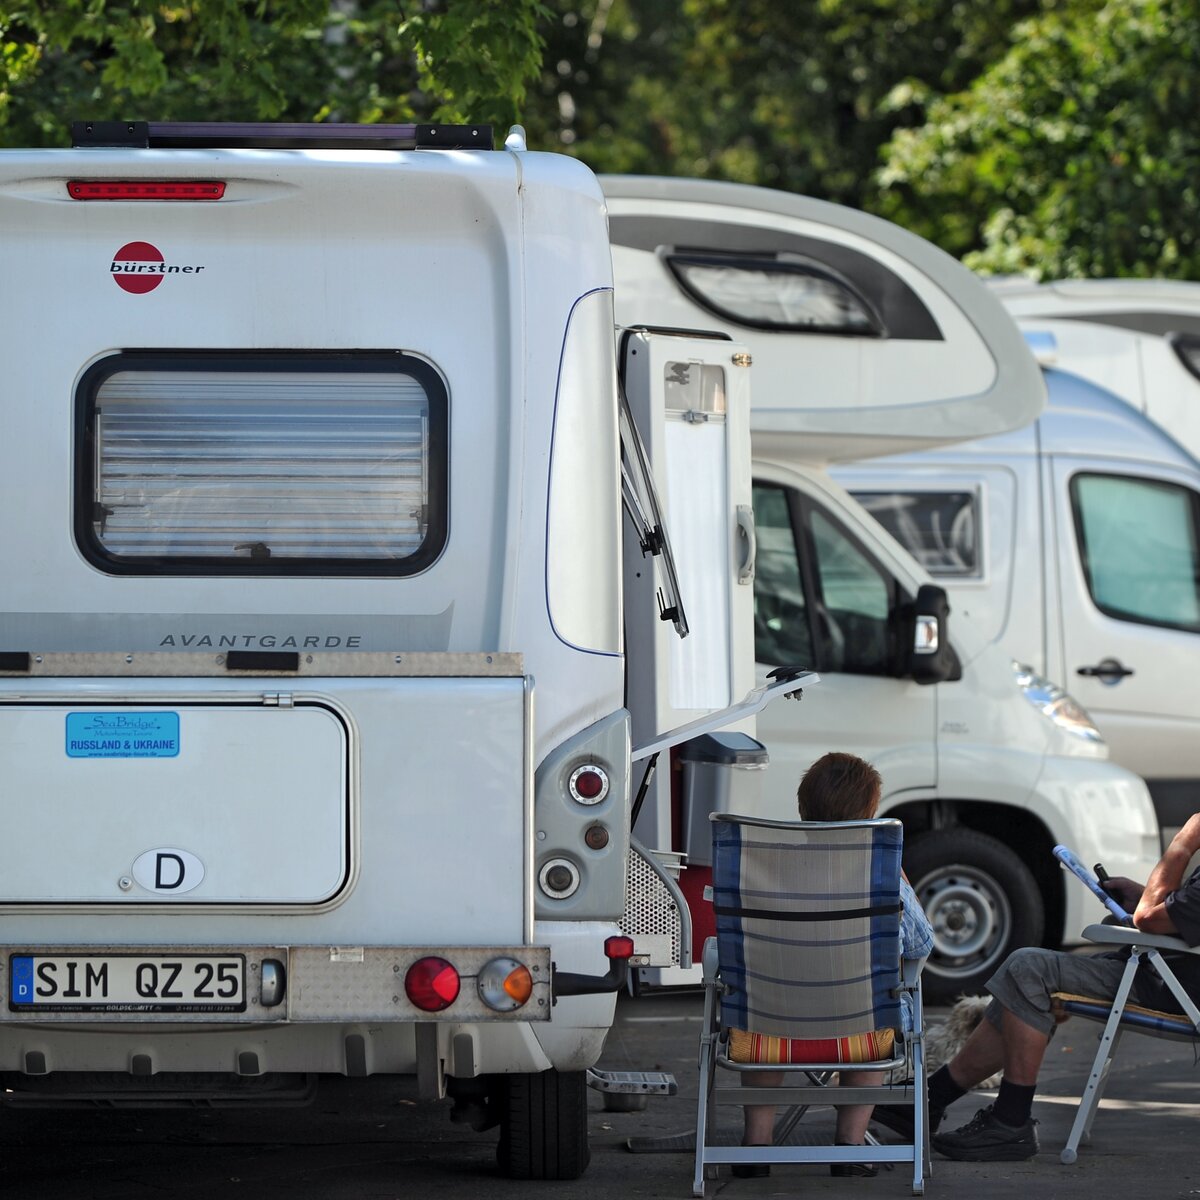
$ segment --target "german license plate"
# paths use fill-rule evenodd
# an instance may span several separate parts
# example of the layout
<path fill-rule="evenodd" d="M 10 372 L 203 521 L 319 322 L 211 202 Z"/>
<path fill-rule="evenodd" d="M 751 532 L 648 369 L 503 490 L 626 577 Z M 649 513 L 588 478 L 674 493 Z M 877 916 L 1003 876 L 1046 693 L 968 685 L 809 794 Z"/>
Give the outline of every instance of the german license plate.
<path fill-rule="evenodd" d="M 234 1012 L 246 1010 L 244 955 L 42 955 L 9 955 L 9 1006 L 12 1011 L 99 1012 Z"/>

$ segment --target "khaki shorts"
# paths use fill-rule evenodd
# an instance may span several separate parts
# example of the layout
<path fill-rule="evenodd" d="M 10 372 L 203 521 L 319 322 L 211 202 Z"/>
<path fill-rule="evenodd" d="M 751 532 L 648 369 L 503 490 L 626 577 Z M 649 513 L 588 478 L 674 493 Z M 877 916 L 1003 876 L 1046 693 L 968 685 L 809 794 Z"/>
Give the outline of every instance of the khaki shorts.
<path fill-rule="evenodd" d="M 994 1025 L 999 1026 L 1003 1009 L 1007 1009 L 1022 1021 L 1048 1037 L 1052 1034 L 1056 1024 L 1052 1011 L 1052 993 L 1059 992 L 1111 1001 L 1115 995 L 1127 963 L 1127 956 L 1119 951 L 1089 955 L 1035 948 L 1025 948 L 1013 952 L 986 984 L 987 991 L 994 997 L 985 1014 Z"/>

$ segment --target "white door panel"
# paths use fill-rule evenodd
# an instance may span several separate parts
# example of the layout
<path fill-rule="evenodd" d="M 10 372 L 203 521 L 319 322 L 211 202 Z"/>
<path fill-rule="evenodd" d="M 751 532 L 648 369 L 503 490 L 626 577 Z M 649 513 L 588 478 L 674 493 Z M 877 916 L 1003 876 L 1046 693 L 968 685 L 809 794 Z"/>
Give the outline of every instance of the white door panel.
<path fill-rule="evenodd" d="M 1200 581 L 1197 577 L 1200 498 L 1183 477 L 1162 468 L 1150 476 L 1128 468 L 1118 474 L 1085 459 L 1057 458 L 1052 463 L 1062 609 L 1063 680 L 1091 714 L 1109 742 L 1114 760 L 1148 778 L 1200 778 Z M 1107 666 L 1114 670 L 1101 676 L 1092 672 Z"/>

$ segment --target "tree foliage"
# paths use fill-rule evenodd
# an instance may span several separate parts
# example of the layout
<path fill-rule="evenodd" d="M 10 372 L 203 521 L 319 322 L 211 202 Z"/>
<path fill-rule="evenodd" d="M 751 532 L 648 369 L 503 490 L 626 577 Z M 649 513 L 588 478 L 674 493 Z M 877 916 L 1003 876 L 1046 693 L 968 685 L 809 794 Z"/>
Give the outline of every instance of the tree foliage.
<path fill-rule="evenodd" d="M 447 121 L 489 122 L 505 128 L 520 115 L 526 83 L 537 75 L 541 59 L 540 24 L 547 14 L 539 0 L 445 0 L 432 4 L 382 0 L 41 0 L 0 5 L 0 140 L 9 145 L 57 145 L 65 142 L 72 119 L 240 120 Z"/>
<path fill-rule="evenodd" d="M 0 144 L 62 145 L 72 119 L 442 121 L 525 123 L 531 147 L 575 153 L 598 171 L 687 175 L 749 182 L 801 192 L 888 215 L 984 270 L 1043 275 L 1160 274 L 1199 279 L 1200 132 L 1194 132 L 1200 99 L 1200 0 L 553 0 L 0 0 Z"/>
<path fill-rule="evenodd" d="M 596 169 L 702 176 L 782 187 L 861 207 L 868 201 L 881 147 L 895 130 L 922 121 L 926 97 L 961 88 L 1004 52 L 1011 26 L 1054 0 L 994 0 L 984 5 L 954 0 L 684 0 L 557 0 L 540 85 L 532 95 L 527 117 L 532 141 L 580 155 Z"/>
<path fill-rule="evenodd" d="M 896 134 L 880 179 L 880 211 L 955 252 L 980 270 L 1044 277 L 1154 275 L 1200 279 L 1200 132 L 1195 121 L 1200 102 L 1200 12 L 1193 0 L 1111 0 L 1044 16 L 1020 25 L 1007 54 L 964 91 L 933 103 L 924 126 Z"/>

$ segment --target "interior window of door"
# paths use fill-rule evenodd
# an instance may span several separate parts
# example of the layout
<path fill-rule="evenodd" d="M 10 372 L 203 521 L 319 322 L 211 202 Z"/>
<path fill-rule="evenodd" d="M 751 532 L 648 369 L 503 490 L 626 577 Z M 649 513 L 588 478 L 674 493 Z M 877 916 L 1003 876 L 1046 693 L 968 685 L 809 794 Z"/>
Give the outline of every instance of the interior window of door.
<path fill-rule="evenodd" d="M 753 492 L 753 504 L 757 541 L 754 587 L 756 661 L 766 664 L 817 667 L 807 602 L 788 489 L 773 485 L 756 483 Z"/>
<path fill-rule="evenodd" d="M 1080 555 L 1091 596 L 1099 609 L 1112 617 L 1138 623 L 1168 626 L 1193 631 L 1200 629 L 1200 608 L 1197 506 L 1200 499 L 1188 488 L 1160 481 L 1123 476 L 1078 474 L 1070 482 Z"/>

